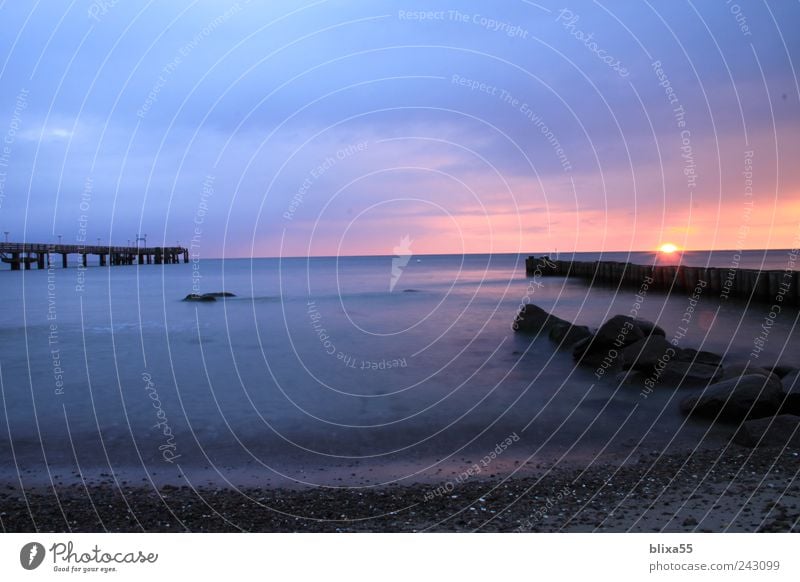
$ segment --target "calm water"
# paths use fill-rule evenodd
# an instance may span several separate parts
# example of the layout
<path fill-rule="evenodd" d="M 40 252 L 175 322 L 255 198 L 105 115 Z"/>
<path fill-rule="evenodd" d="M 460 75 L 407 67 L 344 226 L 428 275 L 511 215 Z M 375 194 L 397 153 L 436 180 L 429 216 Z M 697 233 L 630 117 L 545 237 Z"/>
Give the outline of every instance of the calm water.
<path fill-rule="evenodd" d="M 729 436 L 725 428 L 707 432 L 705 423 L 688 422 L 676 412 L 679 395 L 665 389 L 643 400 L 637 390 L 595 381 L 591 370 L 574 369 L 569 353 L 557 352 L 546 337 L 535 341 L 512 333 L 509 326 L 523 295 L 558 315 L 591 326 L 630 309 L 633 294 L 553 277 L 529 291 L 522 256 L 415 256 L 392 282 L 392 258 L 209 260 L 187 265 L 98 268 L 0 273 L 0 364 L 1 368 L 0 463 L 5 481 L 72 481 L 77 475 L 120 474 L 119 479 L 284 484 L 294 481 L 348 486 L 439 478 L 479 460 L 512 433 L 521 437 L 486 467 L 485 474 L 509 472 L 527 459 L 552 461 L 617 456 L 703 442 L 711 445 Z M 706 299 L 698 303 L 682 346 L 708 349 L 735 358 L 746 357 L 770 307 Z M 784 309 L 772 330 L 760 361 L 784 360 L 798 364 L 797 310 Z M 656 321 L 671 335 L 687 308 L 687 296 L 650 293 L 641 308 L 641 316 Z M 787 252 L 747 252 L 740 265 L 786 269 Z M 207 304 L 181 302 L 198 279 L 201 292 L 228 290 L 238 297 Z M 685 255 L 686 264 L 728 266 L 733 253 Z M 602 258 L 652 262 L 653 256 L 605 253 Z"/>

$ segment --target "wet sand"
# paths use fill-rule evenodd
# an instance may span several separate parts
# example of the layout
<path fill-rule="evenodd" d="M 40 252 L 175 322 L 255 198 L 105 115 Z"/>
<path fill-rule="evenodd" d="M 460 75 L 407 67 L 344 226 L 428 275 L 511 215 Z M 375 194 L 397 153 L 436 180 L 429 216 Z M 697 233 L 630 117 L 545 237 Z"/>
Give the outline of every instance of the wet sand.
<path fill-rule="evenodd" d="M 239 531 L 276 532 L 594 532 L 800 532 L 800 451 L 795 449 L 748 449 L 733 445 L 722 449 L 660 455 L 652 452 L 629 464 L 594 464 L 586 468 L 549 468 L 526 464 L 506 478 L 467 478 L 461 482 L 425 483 L 358 489 L 320 487 L 295 489 L 251 487 L 240 489 L 164 485 L 158 489 L 123 485 L 117 488 L 112 481 L 27 490 L 24 494 L 12 485 L 5 485 L 0 495 L 0 524 L 5 532 L 127 532 L 150 531 L 234 532 Z"/>

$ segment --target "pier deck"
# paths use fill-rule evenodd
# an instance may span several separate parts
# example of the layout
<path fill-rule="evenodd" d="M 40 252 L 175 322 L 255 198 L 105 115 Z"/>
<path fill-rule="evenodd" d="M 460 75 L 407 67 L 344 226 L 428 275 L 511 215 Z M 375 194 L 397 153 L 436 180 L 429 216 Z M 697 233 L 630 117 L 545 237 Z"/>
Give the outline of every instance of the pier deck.
<path fill-rule="evenodd" d="M 594 283 L 623 287 L 641 288 L 646 283 L 648 289 L 658 289 L 669 292 L 694 293 L 699 287 L 704 295 L 711 295 L 725 299 L 736 297 L 750 301 L 769 302 L 773 304 L 800 305 L 800 271 L 792 269 L 780 270 L 704 267 L 693 267 L 682 265 L 638 265 L 630 263 L 609 261 L 573 261 L 553 260 L 546 256 L 539 257 L 529 256 L 526 260 L 526 275 L 531 276 L 553 276 L 580 277 Z"/>
<path fill-rule="evenodd" d="M 181 247 L 145 247 L 35 243 L 25 243 L 3 242 L 0 246 L 0 260 L 11 265 L 11 270 L 29 269 L 34 264 L 40 269 L 49 268 L 51 255 L 61 255 L 61 267 L 68 268 L 68 255 L 75 254 L 81 256 L 82 267 L 86 267 L 88 263 L 87 256 L 98 256 L 98 265 L 103 266 L 111 266 L 141 264 L 178 264 L 183 257 L 183 263 L 188 263 L 189 259 L 188 249 Z"/>

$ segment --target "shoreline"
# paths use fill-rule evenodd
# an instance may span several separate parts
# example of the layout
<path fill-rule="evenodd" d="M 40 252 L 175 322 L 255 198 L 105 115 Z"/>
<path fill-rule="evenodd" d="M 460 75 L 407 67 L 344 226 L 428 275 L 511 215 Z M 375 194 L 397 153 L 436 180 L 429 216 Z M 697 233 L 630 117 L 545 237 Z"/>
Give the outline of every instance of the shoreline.
<path fill-rule="evenodd" d="M 680 453 L 642 455 L 637 461 L 626 464 L 604 462 L 584 467 L 559 467 L 543 471 L 525 467 L 512 477 L 471 479 L 444 490 L 428 483 L 352 489 L 220 488 L 164 485 L 157 490 L 136 485 L 117 489 L 111 481 L 90 485 L 76 484 L 57 487 L 58 498 L 51 488 L 37 488 L 24 493 L 7 483 L 0 492 L 0 522 L 4 532 L 178 532 L 253 532 L 528 532 L 754 532 L 759 531 L 800 532 L 800 448 L 748 448 L 732 445 L 719 449 Z"/>

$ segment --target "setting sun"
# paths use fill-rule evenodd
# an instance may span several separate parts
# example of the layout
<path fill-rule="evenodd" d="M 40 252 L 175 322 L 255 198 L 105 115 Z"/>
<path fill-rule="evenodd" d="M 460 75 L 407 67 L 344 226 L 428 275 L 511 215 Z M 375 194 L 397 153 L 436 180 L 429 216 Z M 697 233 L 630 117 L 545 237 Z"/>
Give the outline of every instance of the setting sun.
<path fill-rule="evenodd" d="M 662 253 L 669 254 L 675 253 L 675 252 L 679 250 L 677 246 L 671 243 L 665 243 L 660 246 L 658 250 Z"/>

